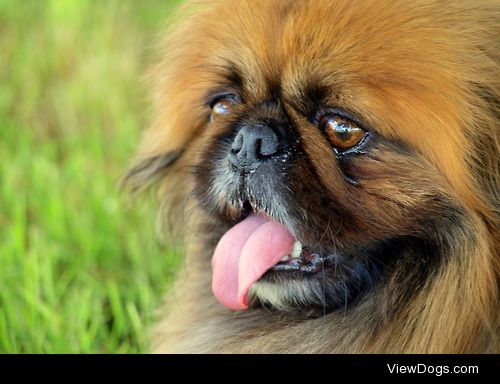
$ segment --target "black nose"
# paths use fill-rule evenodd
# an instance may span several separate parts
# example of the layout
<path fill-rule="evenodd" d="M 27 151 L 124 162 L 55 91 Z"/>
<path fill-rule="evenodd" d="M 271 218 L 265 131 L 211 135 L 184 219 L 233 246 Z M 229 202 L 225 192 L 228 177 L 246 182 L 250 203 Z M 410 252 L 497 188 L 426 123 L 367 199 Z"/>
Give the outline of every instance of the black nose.
<path fill-rule="evenodd" d="M 278 135 L 269 125 L 260 123 L 246 125 L 239 130 L 234 139 L 229 157 L 231 163 L 239 169 L 244 171 L 254 169 L 258 166 L 260 162 L 271 157 L 279 152 L 280 146 Z"/>

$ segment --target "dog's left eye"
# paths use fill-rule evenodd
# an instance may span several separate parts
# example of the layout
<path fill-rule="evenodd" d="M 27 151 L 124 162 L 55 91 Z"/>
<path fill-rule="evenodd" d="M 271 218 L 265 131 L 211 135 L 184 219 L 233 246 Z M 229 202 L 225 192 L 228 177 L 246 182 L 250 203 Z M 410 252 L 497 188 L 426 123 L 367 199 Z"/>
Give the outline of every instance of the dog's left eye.
<path fill-rule="evenodd" d="M 319 123 L 319 127 L 333 147 L 340 150 L 347 150 L 354 147 L 359 144 L 366 135 L 366 131 L 357 125 L 354 121 L 336 114 L 327 114 L 320 119 Z"/>
<path fill-rule="evenodd" d="M 234 95 L 226 95 L 216 98 L 211 104 L 211 112 L 212 118 L 217 116 L 221 116 L 229 114 L 233 109 L 236 104 L 237 104 L 239 99 Z"/>

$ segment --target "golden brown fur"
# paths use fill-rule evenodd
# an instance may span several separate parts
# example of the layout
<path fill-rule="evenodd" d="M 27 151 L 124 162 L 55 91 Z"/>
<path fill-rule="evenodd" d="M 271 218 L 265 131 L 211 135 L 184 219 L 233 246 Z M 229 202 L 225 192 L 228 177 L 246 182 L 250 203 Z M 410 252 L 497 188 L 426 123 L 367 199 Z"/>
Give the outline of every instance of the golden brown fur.
<path fill-rule="evenodd" d="M 162 216 L 183 239 L 187 260 L 174 289 L 169 292 L 165 311 L 154 330 L 154 352 L 387 352 L 432 353 L 499 352 L 499 187 L 500 5 L 497 1 L 291 0 L 192 1 L 181 10 L 181 22 L 167 36 L 159 62 L 152 71 L 155 115 L 152 126 L 146 133 L 127 181 L 135 190 L 161 179 Z M 289 106 L 287 111 L 298 123 L 305 150 L 331 195 L 351 196 L 355 204 L 363 204 L 366 216 L 378 220 L 356 222 L 357 232 L 346 227 L 343 236 L 351 242 L 362 242 L 367 233 L 374 238 L 385 237 L 392 226 L 402 233 L 413 233 L 418 230 L 412 216 L 415 212 L 440 215 L 442 207 L 428 196 L 439 196 L 460 212 L 461 226 L 439 233 L 444 261 L 431 269 L 419 285 L 395 269 L 393 274 L 351 307 L 314 318 L 257 308 L 235 313 L 215 302 L 210 289 L 210 256 L 202 257 L 217 239 L 205 240 L 203 228 L 213 219 L 199 206 L 192 192 L 197 186 L 190 167 L 200 161 L 213 144 L 212 137 L 222 126 L 207 130 L 207 107 L 202 103 L 208 89 L 220 81 L 220 74 L 230 62 L 237 67 L 245 80 L 245 95 L 249 103 L 266 97 L 271 79 L 279 79 L 282 98 L 307 97 L 301 93 L 303 83 L 315 78 L 334 91 L 328 96 L 331 104 L 344 105 L 363 116 L 364 121 L 386 139 L 403 144 L 413 153 L 409 157 L 390 152 L 381 163 L 367 158 L 352 165 L 352 171 L 362 174 L 363 191 L 352 190 L 340 183 L 330 151 L 317 131 L 306 129 L 304 118 Z M 407 296 L 393 294 L 403 290 L 412 291 Z"/>

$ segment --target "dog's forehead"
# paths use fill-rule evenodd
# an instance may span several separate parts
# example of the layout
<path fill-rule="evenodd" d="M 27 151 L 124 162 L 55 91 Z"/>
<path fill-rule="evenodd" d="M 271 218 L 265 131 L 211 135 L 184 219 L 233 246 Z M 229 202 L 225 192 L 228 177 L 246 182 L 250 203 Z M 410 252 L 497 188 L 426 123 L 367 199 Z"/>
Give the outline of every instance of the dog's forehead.
<path fill-rule="evenodd" d="M 418 65 L 408 62 L 414 48 L 409 41 L 418 25 L 404 27 L 400 8 L 386 9 L 382 12 L 371 1 L 291 1 L 287 0 L 265 1 L 240 1 L 237 7 L 230 7 L 231 13 L 227 12 L 224 1 L 216 2 L 212 10 L 222 18 L 213 34 L 213 43 L 209 43 L 210 37 L 204 29 L 204 50 L 214 47 L 207 58 L 211 68 L 228 67 L 226 78 L 238 79 L 249 101 L 264 99 L 279 92 L 286 101 L 299 104 L 310 96 L 316 100 L 320 94 L 328 103 L 345 104 L 356 112 L 361 112 L 366 106 L 366 95 L 375 89 L 378 95 L 382 94 L 385 88 L 419 88 Z M 409 64 L 415 69 L 408 77 L 400 71 L 401 66 Z M 372 26 L 380 24 L 380 29 Z"/>
<path fill-rule="evenodd" d="M 262 3 L 261 11 L 256 12 L 251 9 L 262 2 L 242 2 L 233 14 L 227 16 L 214 35 L 217 41 L 217 51 L 209 59 L 214 66 L 228 69 L 227 76 L 239 80 L 250 97 L 261 98 L 279 89 L 285 97 L 293 98 L 307 94 L 311 88 L 330 88 L 334 91 L 339 91 L 341 80 L 347 68 L 343 69 L 342 58 L 350 53 L 346 51 L 345 41 L 334 36 L 339 28 L 331 25 L 332 2 L 318 1 L 314 7 L 306 7 L 304 2 L 278 1 Z M 309 23 L 310 19 L 316 20 L 313 24 Z M 351 68 L 354 72 L 360 68 Z M 349 66 L 353 67 L 351 59 Z"/>

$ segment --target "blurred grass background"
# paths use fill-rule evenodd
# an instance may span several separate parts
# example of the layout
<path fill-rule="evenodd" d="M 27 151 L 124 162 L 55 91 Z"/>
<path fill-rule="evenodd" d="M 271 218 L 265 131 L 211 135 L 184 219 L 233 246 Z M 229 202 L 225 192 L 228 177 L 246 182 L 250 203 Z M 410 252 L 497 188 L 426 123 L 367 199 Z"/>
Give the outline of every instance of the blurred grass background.
<path fill-rule="evenodd" d="M 155 37 L 178 0 L 0 0 L 0 353 L 118 353 L 145 352 L 147 348 L 147 330 L 152 320 L 154 310 L 172 279 L 179 261 L 174 251 L 158 243 L 154 230 L 155 204 L 131 207 L 116 185 L 133 152 L 141 130 L 147 123 L 147 96 L 140 79 L 148 63 Z"/>

